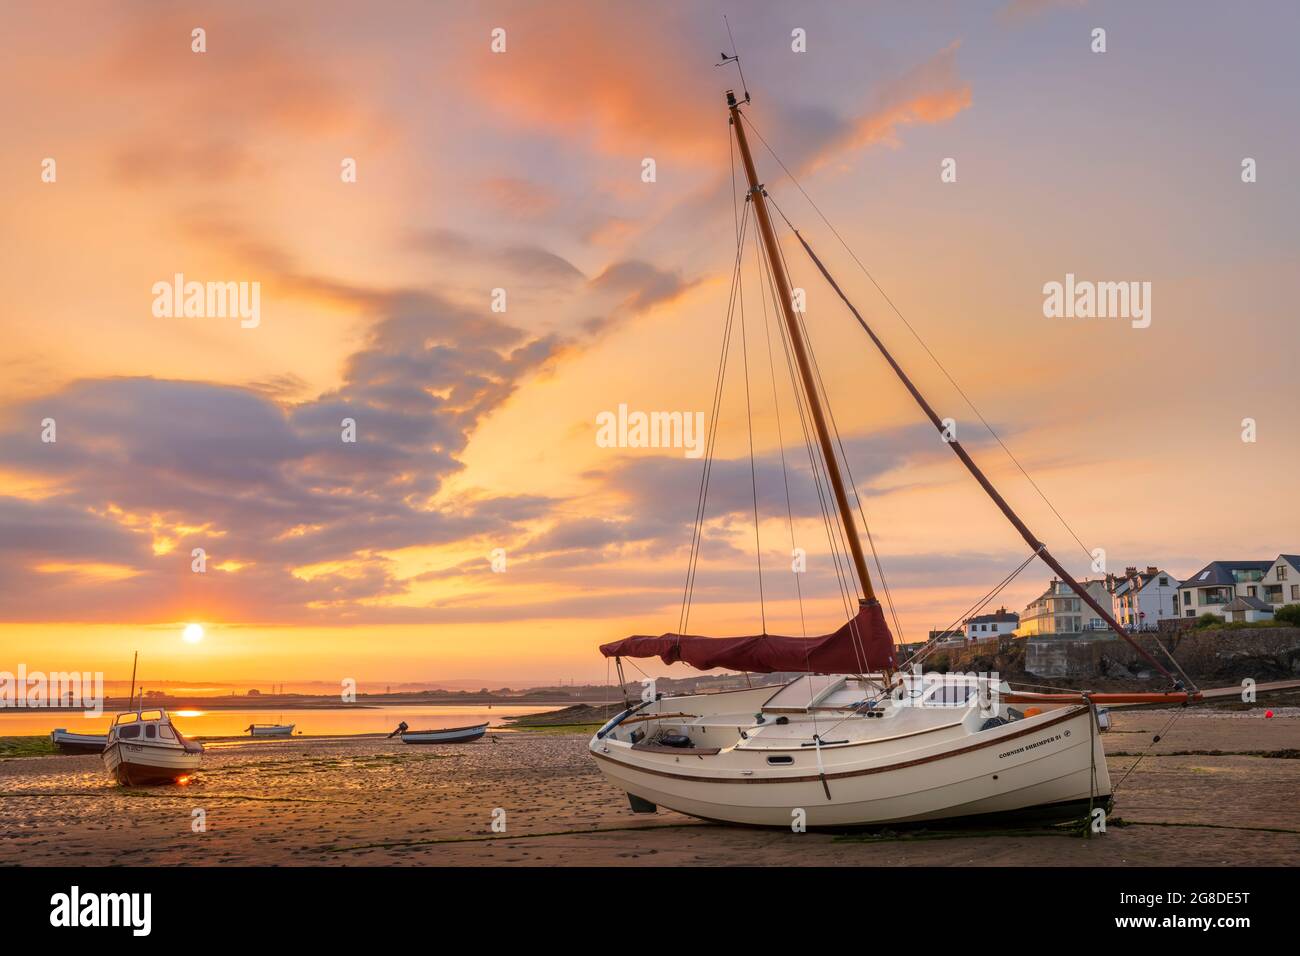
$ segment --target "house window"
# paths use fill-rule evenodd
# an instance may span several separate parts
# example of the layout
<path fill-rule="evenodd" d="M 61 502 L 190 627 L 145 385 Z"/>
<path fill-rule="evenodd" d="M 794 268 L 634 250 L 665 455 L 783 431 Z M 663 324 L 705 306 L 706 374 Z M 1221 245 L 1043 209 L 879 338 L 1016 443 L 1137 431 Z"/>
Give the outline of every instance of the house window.
<path fill-rule="evenodd" d="M 1169 582 L 1167 577 L 1163 576 L 1159 578 L 1159 586 L 1164 587 L 1168 586 Z"/>
<path fill-rule="evenodd" d="M 1279 581 L 1287 579 L 1287 565 L 1281 564 L 1276 567 L 1276 576 Z"/>
<path fill-rule="evenodd" d="M 1300 600 L 1300 585 L 1290 585 L 1290 596 L 1293 601 Z"/>
<path fill-rule="evenodd" d="M 1248 596 L 1254 597 L 1257 596 L 1257 588 L 1254 586 L 1248 586 L 1247 591 Z"/>

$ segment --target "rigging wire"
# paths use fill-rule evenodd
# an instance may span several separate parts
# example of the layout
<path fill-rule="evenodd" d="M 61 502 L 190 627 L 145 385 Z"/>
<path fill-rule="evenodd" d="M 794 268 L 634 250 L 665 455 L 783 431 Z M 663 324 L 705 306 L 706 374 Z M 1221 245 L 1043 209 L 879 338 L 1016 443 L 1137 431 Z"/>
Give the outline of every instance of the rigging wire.
<path fill-rule="evenodd" d="M 767 305 L 767 289 L 761 280 L 763 276 L 761 247 L 755 234 L 754 249 L 760 279 L 759 286 L 773 398 L 774 417 L 778 436 L 778 443 L 787 511 L 788 526 L 792 555 L 798 549 L 793 524 L 793 513 L 786 457 L 784 453 L 784 444 L 771 334 L 771 327 Z M 799 605 L 802 637 L 807 637 L 806 621 L 799 572 L 795 572 L 795 582 Z"/>
<path fill-rule="evenodd" d="M 851 606 L 847 576 L 847 551 L 842 540 L 837 542 L 836 535 L 840 524 L 831 517 L 829 481 L 824 475 L 819 446 L 814 443 L 808 424 L 807 396 L 803 389 L 801 380 L 795 371 L 792 346 L 789 340 L 789 333 L 783 322 L 777 322 L 785 357 L 794 392 L 806 449 L 828 539 L 828 543 L 845 613 L 849 615 Z M 778 301 L 778 294 L 769 263 L 764 256 L 760 261 L 774 302 Z"/>
<path fill-rule="evenodd" d="M 799 321 L 823 403 L 828 411 L 832 428 L 859 513 L 891 616 L 894 622 L 895 632 L 901 641 L 904 637 L 882 562 L 875 546 L 873 537 L 847 454 L 828 395 L 804 317 L 799 315 Z M 783 249 L 777 245 L 787 277 L 791 274 Z M 773 206 L 780 212 L 774 201 Z"/>
<path fill-rule="evenodd" d="M 718 435 L 718 422 L 726 370 L 726 362 L 734 320 L 734 309 L 737 286 L 739 282 L 743 234 L 748 221 L 748 205 L 740 218 L 736 260 L 733 267 L 732 284 L 710 419 L 709 437 L 706 443 L 705 464 L 701 477 L 683 600 L 677 634 L 684 634 L 688 625 L 694 585 L 702 542 L 703 526 L 708 490 Z"/>
<path fill-rule="evenodd" d="M 792 556 L 797 552 L 797 546 L 793 523 L 793 513 L 784 443 L 771 334 L 771 324 L 767 307 L 768 297 L 768 283 L 764 283 L 763 254 L 756 232 L 754 238 L 754 248 L 769 365 L 772 389 L 774 414 L 777 431 L 787 512 L 788 526 Z M 793 569 L 800 614 L 801 635 L 807 639 L 806 617 L 803 603 L 800 571 Z M 806 675 L 809 685 L 810 700 L 813 694 L 811 650 L 805 646 Z M 812 711 L 814 737 L 819 735 L 819 721 L 817 713 Z M 779 305 L 774 300 L 773 311 L 778 311 Z"/>
<path fill-rule="evenodd" d="M 829 501 L 829 475 L 825 479 L 825 490 L 823 490 L 822 468 L 829 468 L 822 460 L 819 444 L 815 450 L 803 404 L 817 400 L 801 387 L 801 379 L 795 373 L 792 354 L 792 344 L 788 338 L 789 332 L 782 322 L 777 322 L 782 334 L 782 343 L 786 354 L 787 366 L 794 387 L 801 425 L 826 529 L 832 559 L 841 593 L 844 612 L 849 619 L 853 647 L 860 668 L 865 671 L 866 657 L 856 625 L 856 616 L 852 608 L 856 598 L 856 587 L 848 581 L 848 545 L 843 536 L 846 532 L 837 518 L 832 519 Z M 779 303 L 779 292 L 776 287 L 773 265 L 766 255 L 764 249 L 759 263 L 766 266 L 766 275 L 773 302 Z M 837 533 L 839 537 L 839 551 L 836 540 Z M 841 550 L 844 556 L 841 562 Z"/>
<path fill-rule="evenodd" d="M 1042 549 L 1040 548 L 1032 553 L 1014 570 L 959 617 L 947 628 L 941 631 L 910 656 L 905 666 L 919 665 L 937 645 L 943 634 L 951 633 L 959 623 L 977 614 L 992 601 L 992 599 L 1006 587 L 1036 558 Z"/>
<path fill-rule="evenodd" d="M 972 401 L 905 317 L 849 245 L 746 115 L 741 113 L 743 119 L 825 224 L 902 322 L 1010 459 L 1091 561 L 1093 557 L 1091 552 L 985 418 Z M 792 225 L 780 208 L 773 203 L 792 230 Z"/>
<path fill-rule="evenodd" d="M 795 371 L 792 346 L 788 337 L 789 333 L 783 322 L 778 322 L 788 372 L 791 378 L 805 444 L 828 538 L 828 543 L 845 613 L 850 613 L 851 605 L 847 580 L 847 551 L 842 540 L 837 542 L 836 533 L 840 530 L 838 522 L 832 519 L 831 514 L 829 482 L 825 475 L 819 445 L 814 444 L 808 424 L 807 396 Z M 764 258 L 765 273 L 774 302 L 778 294 L 769 265 Z"/>
<path fill-rule="evenodd" d="M 1116 785 L 1112 787 L 1112 794 L 1117 793 L 1129 776 L 1143 760 L 1166 735 L 1173 726 L 1184 714 L 1187 709 L 1187 704 L 1176 709 L 1173 715 L 1153 738 L 1147 749 L 1140 754 L 1124 774 Z"/>
<path fill-rule="evenodd" d="M 738 285 L 738 297 L 742 346 L 742 360 L 744 375 L 751 478 L 756 556 L 757 562 L 762 634 L 767 635 L 762 565 L 762 552 L 761 545 L 753 431 L 753 417 L 750 387 L 746 329 L 742 279 Z M 742 243 L 738 240 L 738 262 L 742 251 Z"/>

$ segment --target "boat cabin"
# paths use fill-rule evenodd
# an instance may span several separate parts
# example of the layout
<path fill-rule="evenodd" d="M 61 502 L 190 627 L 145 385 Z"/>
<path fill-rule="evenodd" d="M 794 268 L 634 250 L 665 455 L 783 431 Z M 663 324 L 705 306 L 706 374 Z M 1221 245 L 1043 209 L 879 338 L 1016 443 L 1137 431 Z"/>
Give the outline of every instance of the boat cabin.
<path fill-rule="evenodd" d="M 117 716 L 110 730 L 108 738 L 109 743 L 119 740 L 132 742 L 155 743 L 180 747 L 187 750 L 194 748 L 201 749 L 201 745 L 188 741 L 171 724 L 167 712 L 162 709 L 151 709 L 124 713 Z"/>

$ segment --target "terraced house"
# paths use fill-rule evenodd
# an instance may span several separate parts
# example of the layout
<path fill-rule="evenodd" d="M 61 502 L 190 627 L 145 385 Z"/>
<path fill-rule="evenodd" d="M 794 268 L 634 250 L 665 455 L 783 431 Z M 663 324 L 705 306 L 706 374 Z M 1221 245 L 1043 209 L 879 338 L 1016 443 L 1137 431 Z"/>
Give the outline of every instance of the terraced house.
<path fill-rule="evenodd" d="M 1123 574 L 1107 574 L 1107 586 L 1111 593 L 1113 614 L 1116 620 L 1128 630 L 1156 630 L 1160 620 L 1178 617 L 1179 580 L 1167 572 L 1150 565 L 1142 572 L 1136 567 L 1128 567 Z"/>

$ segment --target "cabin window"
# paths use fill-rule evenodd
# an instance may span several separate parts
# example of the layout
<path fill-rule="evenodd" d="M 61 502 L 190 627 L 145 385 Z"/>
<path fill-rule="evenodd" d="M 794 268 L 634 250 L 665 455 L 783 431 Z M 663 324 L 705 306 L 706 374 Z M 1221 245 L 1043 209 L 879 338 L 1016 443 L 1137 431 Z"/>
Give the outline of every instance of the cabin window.
<path fill-rule="evenodd" d="M 159 737 L 163 739 L 175 739 L 171 728 L 167 725 L 160 725 L 158 728 Z"/>
<path fill-rule="evenodd" d="M 767 762 L 771 765 L 788 765 L 793 763 L 793 757 L 786 755 L 784 756 L 767 756 Z"/>
<path fill-rule="evenodd" d="M 139 724 L 122 727 L 119 732 L 119 737 L 125 739 L 131 739 L 139 737 L 141 729 L 139 725 Z"/>
<path fill-rule="evenodd" d="M 146 739 L 154 739 L 157 735 L 157 726 L 151 724 L 144 727 Z"/>
<path fill-rule="evenodd" d="M 160 720 L 163 716 L 161 711 L 155 710 L 153 711 L 142 712 L 139 719 L 148 721 L 151 720 Z"/>

